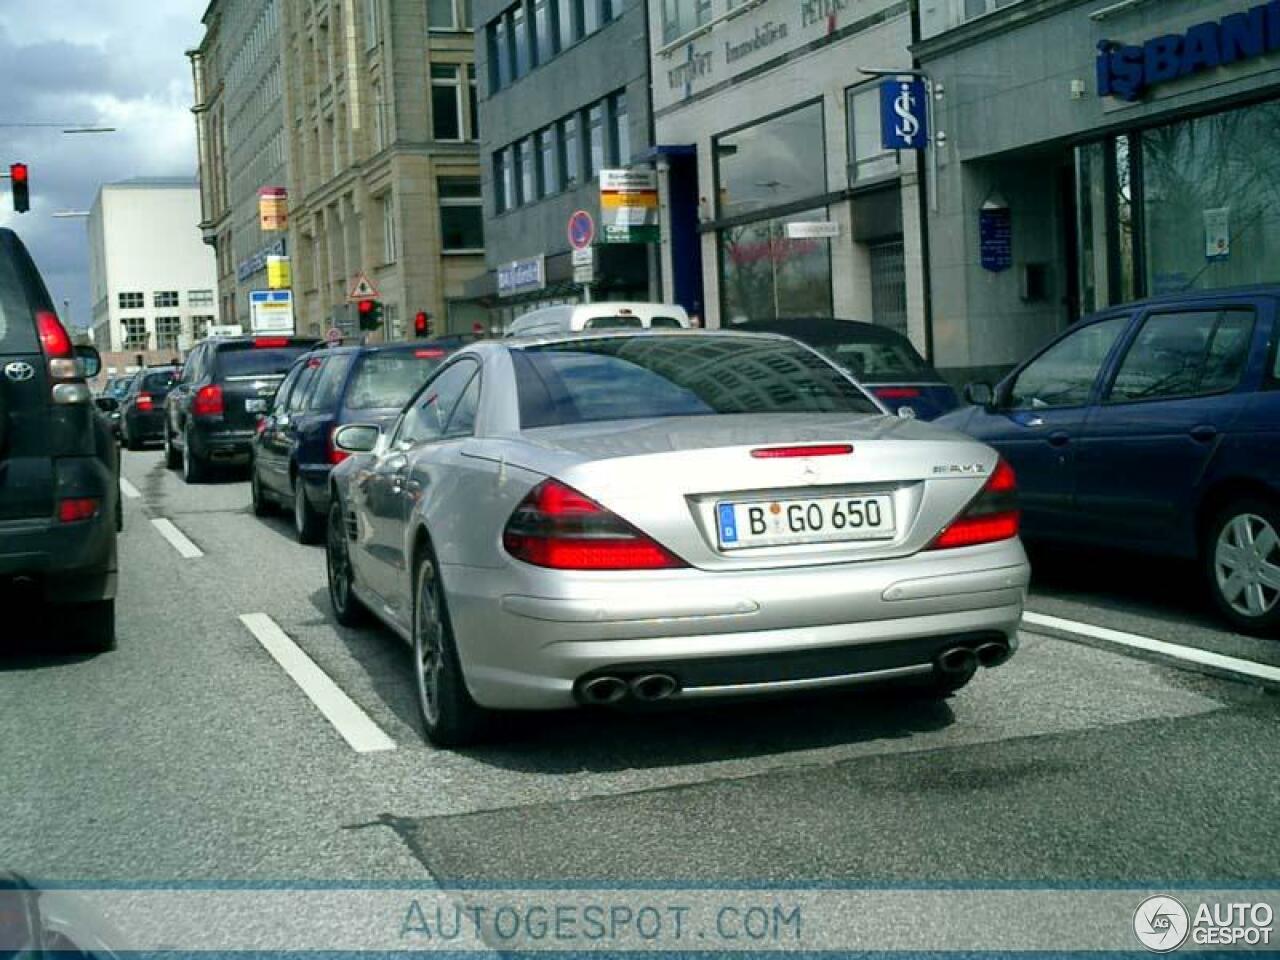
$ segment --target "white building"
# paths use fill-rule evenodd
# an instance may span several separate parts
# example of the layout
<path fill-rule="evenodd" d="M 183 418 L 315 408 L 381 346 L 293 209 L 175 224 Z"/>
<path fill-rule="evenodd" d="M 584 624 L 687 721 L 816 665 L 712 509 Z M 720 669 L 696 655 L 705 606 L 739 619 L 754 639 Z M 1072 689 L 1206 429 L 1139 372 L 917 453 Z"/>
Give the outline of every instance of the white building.
<path fill-rule="evenodd" d="M 201 212 L 199 187 L 194 178 L 143 178 L 102 185 L 88 221 L 94 345 L 110 353 L 163 351 L 164 358 L 147 357 L 148 362 L 172 357 L 206 335 L 209 327 L 218 323 L 216 262 L 213 249 L 204 244 L 200 228 Z"/>

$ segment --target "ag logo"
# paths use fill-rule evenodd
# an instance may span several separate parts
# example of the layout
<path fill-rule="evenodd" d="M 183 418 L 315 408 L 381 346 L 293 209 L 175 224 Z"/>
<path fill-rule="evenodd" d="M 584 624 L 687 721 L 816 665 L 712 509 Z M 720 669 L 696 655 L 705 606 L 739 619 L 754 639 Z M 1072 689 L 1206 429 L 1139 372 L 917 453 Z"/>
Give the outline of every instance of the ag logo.
<path fill-rule="evenodd" d="M 1135 934 L 1144 947 L 1154 952 L 1163 953 L 1175 950 L 1185 941 L 1189 928 L 1189 915 L 1181 902 L 1168 895 L 1157 895 L 1147 898 L 1136 910 L 1133 922 Z"/>
<path fill-rule="evenodd" d="M 23 361 L 15 361 L 7 364 L 4 369 L 5 375 L 9 380 L 17 382 L 24 382 L 33 379 L 35 372 L 34 367 L 30 364 Z"/>

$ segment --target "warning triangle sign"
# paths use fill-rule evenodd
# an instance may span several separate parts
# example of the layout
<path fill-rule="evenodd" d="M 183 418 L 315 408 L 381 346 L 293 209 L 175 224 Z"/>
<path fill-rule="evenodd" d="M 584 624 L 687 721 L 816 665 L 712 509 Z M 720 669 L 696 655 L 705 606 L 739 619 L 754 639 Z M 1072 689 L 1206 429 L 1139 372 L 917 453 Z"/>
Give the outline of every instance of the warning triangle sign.
<path fill-rule="evenodd" d="M 348 302 L 354 302 L 362 300 L 379 299 L 379 292 L 363 271 L 356 275 L 356 280 L 348 294 Z"/>

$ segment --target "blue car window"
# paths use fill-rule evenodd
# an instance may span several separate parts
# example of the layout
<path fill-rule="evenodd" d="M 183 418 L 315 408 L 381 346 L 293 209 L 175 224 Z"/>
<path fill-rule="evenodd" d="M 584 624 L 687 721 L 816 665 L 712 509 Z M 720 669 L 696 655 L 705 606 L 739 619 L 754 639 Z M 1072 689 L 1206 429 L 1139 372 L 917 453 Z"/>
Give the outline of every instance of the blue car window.
<path fill-rule="evenodd" d="M 1114 317 L 1079 328 L 1050 347 L 1021 371 L 1010 388 L 1007 405 L 1013 409 L 1039 409 L 1080 406 L 1086 404 L 1103 364 L 1130 319 L 1128 315 Z"/>
<path fill-rule="evenodd" d="M 334 410 L 337 405 L 340 393 L 352 360 L 352 354 L 336 354 L 326 358 L 308 405 L 309 410 L 326 412 Z"/>
<path fill-rule="evenodd" d="M 1253 326 L 1253 311 L 1205 309 L 1154 314 L 1148 317 L 1122 361 L 1108 398 L 1112 403 L 1197 396 L 1231 390 L 1238 384 L 1246 364 Z"/>

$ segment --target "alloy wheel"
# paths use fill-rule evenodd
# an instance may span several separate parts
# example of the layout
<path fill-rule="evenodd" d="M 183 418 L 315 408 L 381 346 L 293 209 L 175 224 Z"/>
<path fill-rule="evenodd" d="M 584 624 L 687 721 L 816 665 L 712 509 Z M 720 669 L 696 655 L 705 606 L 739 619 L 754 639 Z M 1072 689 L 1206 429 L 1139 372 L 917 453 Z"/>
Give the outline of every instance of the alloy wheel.
<path fill-rule="evenodd" d="M 1267 519 L 1254 513 L 1244 512 L 1232 517 L 1221 529 L 1214 548 L 1214 570 L 1216 585 L 1224 601 L 1240 616 L 1252 618 L 1263 617 L 1275 608 L 1280 599 L 1280 537 Z"/>
<path fill-rule="evenodd" d="M 414 645 L 415 676 L 419 697 L 420 709 L 429 728 L 438 724 L 440 716 L 440 678 L 443 662 L 443 628 L 437 581 L 432 572 L 430 563 L 425 561 L 419 574 L 418 595 L 414 618 Z"/>

